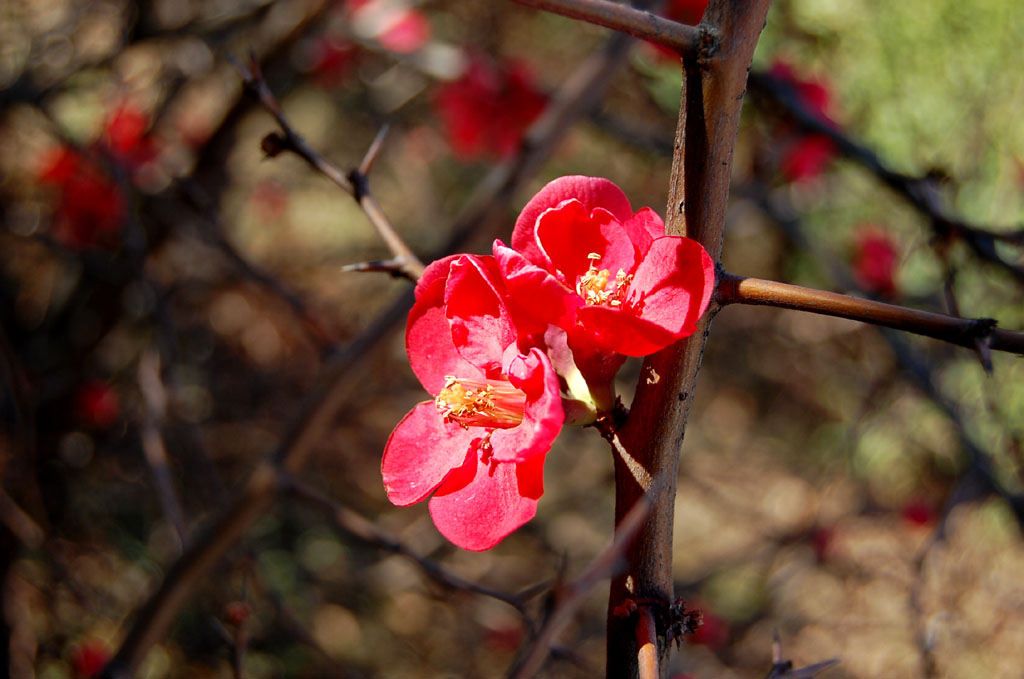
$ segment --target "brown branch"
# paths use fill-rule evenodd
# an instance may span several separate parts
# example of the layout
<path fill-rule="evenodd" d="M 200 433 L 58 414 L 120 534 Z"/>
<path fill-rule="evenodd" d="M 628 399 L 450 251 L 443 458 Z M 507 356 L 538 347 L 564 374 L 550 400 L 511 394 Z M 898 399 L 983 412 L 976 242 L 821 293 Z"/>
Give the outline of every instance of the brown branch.
<path fill-rule="evenodd" d="M 273 456 L 274 461 L 261 464 L 228 509 L 199 537 L 169 570 L 163 582 L 138 613 L 116 655 L 102 675 L 107 679 L 128 677 L 150 648 L 161 638 L 193 587 L 241 537 L 247 527 L 273 505 L 280 490 L 276 486 L 281 468 L 292 474 L 299 470 L 344 403 L 351 383 L 351 371 L 384 336 L 405 319 L 412 302 L 411 290 L 380 315 L 369 328 L 325 363 L 315 385 L 309 390 L 290 429 Z M 613 73 L 623 62 L 632 41 L 616 33 L 603 50 L 579 65 L 542 115 L 529 130 L 519 155 L 496 168 L 485 178 L 454 226 L 446 251 L 461 249 L 482 226 L 490 227 L 510 199 L 550 155 L 573 122 L 596 107 Z"/>
<path fill-rule="evenodd" d="M 370 168 L 379 150 L 382 138 L 380 133 L 375 139 L 359 167 L 347 173 L 326 159 L 307 142 L 289 123 L 279 103 L 263 77 L 258 63 L 253 57 L 248 66 L 236 63 L 246 88 L 275 119 L 283 134 L 272 133 L 263 138 L 262 147 L 267 156 L 273 157 L 284 151 L 293 152 L 353 197 L 363 210 L 372 225 L 397 260 L 401 262 L 403 275 L 415 282 L 423 272 L 424 266 L 395 230 L 370 192 L 367 174 L 360 168 Z"/>
<path fill-rule="evenodd" d="M 673 518 L 680 451 L 712 314 L 706 314 L 692 337 L 646 358 L 627 422 L 617 434 L 629 458 L 652 479 L 652 514 L 627 552 L 628 570 L 613 581 L 609 596 L 607 677 L 621 678 L 637 677 L 637 648 L 633 630 L 613 613 L 627 598 L 672 601 Z M 749 65 L 770 4 L 768 0 L 710 0 L 703 22 L 721 35 L 718 57 L 706 63 L 684 58 L 684 75 L 667 210 L 667 234 L 688 236 L 700 242 L 716 262 L 720 257 L 734 148 Z M 615 456 L 617 523 L 644 490 L 622 454 Z M 662 675 L 666 673 L 667 646 L 658 638 Z"/>
<path fill-rule="evenodd" d="M 714 34 L 701 28 L 675 22 L 650 12 L 607 0 L 513 0 L 521 4 L 608 28 L 667 47 L 686 57 L 696 57 L 701 48 L 713 50 Z"/>
<path fill-rule="evenodd" d="M 525 604 L 532 593 L 512 594 L 486 587 L 465 579 L 449 571 L 435 561 L 417 554 L 402 542 L 378 528 L 373 522 L 354 511 L 335 502 L 319 491 L 293 478 L 288 478 L 284 481 L 289 492 L 296 497 L 315 506 L 327 515 L 335 527 L 345 533 L 377 548 L 408 557 L 427 575 L 449 589 L 465 591 L 489 597 L 510 605 L 527 619 L 527 614 Z"/>
<path fill-rule="evenodd" d="M 950 213 L 938 191 L 937 180 L 932 177 L 915 177 L 897 172 L 888 167 L 874 151 L 856 141 L 834 124 L 806 106 L 792 85 L 768 74 L 756 72 L 750 75 L 751 88 L 778 103 L 807 132 L 823 135 L 831 140 L 839 151 L 862 166 L 928 218 L 935 235 L 942 238 L 960 238 L 981 258 L 998 266 L 1012 275 L 1018 282 L 1024 282 L 1024 267 L 1002 257 L 994 246 L 997 241 L 1024 246 L 1024 230 L 1000 231 L 972 225 Z"/>
<path fill-rule="evenodd" d="M 186 543 L 186 533 L 184 515 L 174 487 L 174 483 L 169 469 L 167 452 L 160 430 L 165 417 L 168 397 L 160 375 L 160 362 L 158 353 L 153 349 L 149 349 L 140 356 L 138 367 L 138 382 L 145 408 L 141 417 L 140 434 L 144 456 L 153 476 L 155 488 L 165 517 L 177 534 L 179 542 L 178 550 Z"/>
<path fill-rule="evenodd" d="M 548 617 L 543 627 L 518 666 L 510 669 L 510 679 L 529 679 L 539 671 L 558 635 L 570 621 L 573 615 L 583 603 L 587 594 L 599 581 L 614 571 L 651 511 L 651 502 L 642 494 L 619 523 L 612 542 L 593 559 L 576 581 L 556 591 L 557 604 Z"/>
<path fill-rule="evenodd" d="M 659 657 L 656 625 L 653 613 L 649 606 L 640 606 L 637 611 L 636 636 L 636 641 L 638 649 L 638 679 L 658 679 L 660 675 L 659 664 Z"/>
<path fill-rule="evenodd" d="M 767 280 L 739 276 L 725 272 L 720 275 L 715 298 L 720 305 L 737 304 L 769 306 L 804 311 L 818 314 L 851 319 L 926 336 L 973 349 L 980 338 L 990 349 L 1020 354 L 1024 354 L 1024 334 L 995 328 L 996 321 L 992 319 L 967 319 L 912 309 L 882 302 Z"/>

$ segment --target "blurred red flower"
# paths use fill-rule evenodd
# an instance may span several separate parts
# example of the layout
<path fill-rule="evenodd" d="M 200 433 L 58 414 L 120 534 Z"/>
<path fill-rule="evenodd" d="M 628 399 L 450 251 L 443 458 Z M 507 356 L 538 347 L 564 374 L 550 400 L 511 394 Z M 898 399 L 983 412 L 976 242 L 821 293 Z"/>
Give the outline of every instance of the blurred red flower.
<path fill-rule="evenodd" d="M 314 80 L 321 88 L 328 89 L 338 87 L 348 76 L 357 58 L 358 54 L 356 47 L 345 40 L 331 35 L 322 35 L 312 43 L 310 59 L 310 70 Z"/>
<path fill-rule="evenodd" d="M 382 463 L 382 474 L 389 501 L 403 507 L 430 497 L 429 510 L 437 529 L 457 546 L 476 551 L 489 549 L 533 517 L 543 489 L 543 461 L 564 422 L 559 381 L 546 354 L 536 347 L 520 351 L 517 332 L 505 304 L 500 277 L 493 258 L 459 254 L 430 264 L 417 285 L 415 303 L 409 317 L 406 340 L 411 367 L 427 391 L 435 397 L 414 407 L 394 429 L 387 443 Z"/>
<path fill-rule="evenodd" d="M 98 429 L 107 429 L 116 422 L 120 414 L 120 401 L 117 391 L 110 385 L 97 379 L 83 383 L 74 394 L 74 414 L 85 425 Z"/>
<path fill-rule="evenodd" d="M 71 652 L 71 662 L 75 675 L 75 679 L 92 679 L 100 674 L 110 657 L 110 651 L 105 643 L 96 639 L 90 639 L 74 646 Z"/>
<path fill-rule="evenodd" d="M 813 179 L 822 173 L 835 154 L 835 146 L 831 139 L 821 134 L 808 134 L 796 132 L 788 134 L 784 140 L 780 164 L 780 172 L 787 181 L 798 182 Z M 770 75 L 783 86 L 791 88 L 801 105 L 812 114 L 830 125 L 835 125 L 829 113 L 833 105 L 831 92 L 824 82 L 816 80 L 806 80 L 798 77 L 792 66 L 780 60 L 776 60 L 770 70 Z"/>
<path fill-rule="evenodd" d="M 708 0 L 670 0 L 665 8 L 663 13 L 665 17 L 678 22 L 691 25 L 699 25 L 708 4 Z"/>
<path fill-rule="evenodd" d="M 895 280 L 895 271 L 900 257 L 896 243 L 880 228 L 868 225 L 861 228 L 856 238 L 856 247 L 853 259 L 853 269 L 858 284 L 868 292 L 887 298 L 895 297 L 898 291 Z"/>
<path fill-rule="evenodd" d="M 424 47 L 430 39 L 432 31 L 429 21 L 423 13 L 396 0 L 349 0 L 348 4 L 357 33 L 375 41 L 385 49 L 400 54 L 412 53 Z"/>
<path fill-rule="evenodd" d="M 901 517 L 908 523 L 915 526 L 928 526 L 935 522 L 937 518 L 937 513 L 934 505 L 930 502 L 921 498 L 915 498 L 905 503 L 901 509 Z"/>
<path fill-rule="evenodd" d="M 702 625 L 695 630 L 693 635 L 686 638 L 690 643 L 704 645 L 713 650 L 717 650 L 721 648 L 728 642 L 730 634 L 728 624 L 712 612 L 706 609 L 701 609 L 702 617 Z"/>
<path fill-rule="evenodd" d="M 153 138 L 148 136 L 149 118 L 135 103 L 126 99 L 113 108 L 106 119 L 102 142 L 108 152 L 124 165 L 126 169 L 133 170 L 146 163 L 150 162 L 156 157 L 158 150 Z"/>
<path fill-rule="evenodd" d="M 126 204 L 122 189 L 92 156 L 62 144 L 44 153 L 37 167 L 37 181 L 58 190 L 53 216 L 53 235 L 66 246 L 76 249 L 99 248 L 113 248 L 123 227 L 126 210 Z M 97 155 L 105 155 L 130 174 L 154 160 L 159 151 L 153 138 L 148 135 L 149 118 L 133 103 L 127 99 L 118 103 L 107 116 L 99 140 L 92 145 Z"/>
<path fill-rule="evenodd" d="M 93 247 L 108 248 L 113 246 L 123 226 L 125 211 L 124 199 L 117 185 L 90 159 L 75 150 L 65 147 L 58 147 L 47 152 L 43 157 L 37 173 L 38 182 L 57 188 L 57 197 L 53 215 L 53 233 L 55 238 L 71 248 L 80 250 Z"/>
<path fill-rule="evenodd" d="M 466 70 L 461 77 L 441 87 L 435 99 L 435 108 L 456 155 L 465 160 L 487 156 L 500 158 L 511 154 L 516 150 L 525 131 L 544 109 L 547 98 L 535 85 L 527 67 L 518 61 L 498 65 L 481 55 L 474 55 L 469 58 Z"/>

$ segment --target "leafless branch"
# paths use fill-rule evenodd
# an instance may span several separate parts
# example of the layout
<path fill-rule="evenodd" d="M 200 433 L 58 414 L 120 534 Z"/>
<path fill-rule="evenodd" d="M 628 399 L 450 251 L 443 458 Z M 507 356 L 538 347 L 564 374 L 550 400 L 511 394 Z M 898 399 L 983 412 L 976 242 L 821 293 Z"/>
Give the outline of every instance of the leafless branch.
<path fill-rule="evenodd" d="M 521 4 L 605 27 L 670 48 L 685 57 L 696 57 L 699 50 L 714 51 L 715 33 L 704 28 L 678 23 L 644 10 L 607 0 L 514 0 Z"/>
<path fill-rule="evenodd" d="M 593 559 L 576 581 L 556 590 L 556 604 L 538 635 L 524 655 L 521 663 L 513 667 L 509 676 L 513 679 L 528 679 L 539 671 L 555 640 L 581 605 L 588 592 L 602 579 L 612 574 L 651 511 L 651 502 L 642 495 L 619 524 L 612 542 Z"/>
<path fill-rule="evenodd" d="M 367 175 L 358 168 L 346 173 L 322 156 L 291 126 L 280 105 L 263 76 L 257 61 L 253 57 L 247 66 L 236 61 L 236 66 L 241 74 L 246 88 L 275 119 L 281 130 L 281 134 L 271 133 L 263 139 L 262 146 L 265 153 L 271 157 L 285 151 L 293 152 L 353 197 L 363 210 L 372 225 L 397 260 L 402 262 L 402 274 L 415 282 L 422 273 L 424 266 L 395 230 L 370 192 Z M 379 150 L 382 138 L 379 133 L 359 167 L 370 167 Z"/>
<path fill-rule="evenodd" d="M 911 309 L 881 302 L 789 284 L 739 276 L 725 272 L 719 276 L 716 300 L 721 305 L 738 304 L 771 306 L 851 319 L 922 335 L 974 349 L 977 341 L 982 339 L 990 349 L 1020 354 L 1024 354 L 1024 333 L 1002 330 L 995 327 L 996 321 L 992 319 L 967 319 Z"/>
<path fill-rule="evenodd" d="M 155 349 L 149 349 L 140 356 L 138 367 L 138 383 L 145 407 L 140 422 L 142 445 L 145 458 L 154 479 L 154 483 L 165 517 L 174 529 L 179 539 L 179 548 L 187 542 L 184 515 L 174 487 L 174 482 L 169 468 L 166 448 L 160 430 L 165 417 L 168 397 L 160 373 L 160 363 L 159 356 Z"/>
<path fill-rule="evenodd" d="M 792 85 L 764 73 L 752 72 L 749 77 L 752 90 L 769 97 L 783 108 L 807 132 L 823 135 L 831 140 L 839 151 L 865 168 L 910 204 L 929 218 L 933 230 L 939 238 L 961 238 L 979 257 L 998 266 L 1012 275 L 1019 281 L 1024 282 L 1024 266 L 1007 260 L 994 248 L 997 241 L 1024 246 L 1024 229 L 1000 231 L 972 225 L 951 213 L 944 203 L 936 179 L 929 177 L 915 177 L 897 172 L 888 167 L 874 151 L 856 141 L 832 122 L 824 119 L 805 105 Z"/>

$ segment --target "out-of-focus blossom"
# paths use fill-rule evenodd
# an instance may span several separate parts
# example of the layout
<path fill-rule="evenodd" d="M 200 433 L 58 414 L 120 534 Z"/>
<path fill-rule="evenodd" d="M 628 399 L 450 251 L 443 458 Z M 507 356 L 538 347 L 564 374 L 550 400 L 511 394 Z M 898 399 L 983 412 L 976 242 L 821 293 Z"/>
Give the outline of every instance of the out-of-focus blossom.
<path fill-rule="evenodd" d="M 664 10 L 664 15 L 671 20 L 690 25 L 696 25 L 700 23 L 708 4 L 708 0 L 670 0 Z"/>
<path fill-rule="evenodd" d="M 75 679 L 92 679 L 99 676 L 110 657 L 110 650 L 104 642 L 96 639 L 91 639 L 75 645 L 72 649 L 70 659 L 74 673 Z"/>
<path fill-rule="evenodd" d="M 471 55 L 463 76 L 440 87 L 435 100 L 435 108 L 454 151 L 458 157 L 468 160 L 487 156 L 500 158 L 512 153 L 517 149 L 525 131 L 544 109 L 547 97 L 537 88 L 527 67 L 519 62 L 496 64 L 482 55 Z"/>
<path fill-rule="evenodd" d="M 898 291 L 895 279 L 895 272 L 900 256 L 895 242 L 880 228 L 872 226 L 864 226 L 856 237 L 855 251 L 853 258 L 853 269 L 858 284 L 868 292 L 886 298 L 895 297 Z"/>
<path fill-rule="evenodd" d="M 782 151 L 779 166 L 780 172 L 787 181 L 796 182 L 811 180 L 821 175 L 835 154 L 835 146 L 831 139 L 821 134 L 806 134 L 786 127 L 781 130 Z M 813 115 L 831 125 L 835 124 L 831 116 L 831 110 L 833 105 L 831 91 L 824 82 L 812 79 L 804 79 L 798 76 L 792 66 L 777 59 L 770 68 L 770 75 L 783 86 L 791 88 L 801 105 Z"/>
<path fill-rule="evenodd" d="M 83 383 L 74 394 L 74 414 L 83 424 L 96 429 L 107 429 L 116 422 L 120 414 L 120 401 L 117 391 L 110 385 L 97 379 Z"/>
<path fill-rule="evenodd" d="M 341 38 L 329 35 L 323 35 L 312 42 L 309 58 L 309 70 L 315 82 L 324 89 L 329 89 L 337 87 L 345 81 L 357 59 L 358 53 L 356 46 Z"/>
<path fill-rule="evenodd" d="M 432 34 L 430 23 L 423 13 L 398 0 L 349 0 L 348 6 L 352 13 L 352 22 L 356 33 L 362 37 L 376 41 L 383 48 L 398 54 L 407 54 L 417 51 L 426 45 Z"/>
<path fill-rule="evenodd" d="M 686 637 L 687 642 L 706 646 L 713 650 L 721 649 L 728 641 L 730 634 L 728 624 L 714 613 L 705 608 L 701 608 L 702 618 L 702 623 L 691 636 Z"/>
<path fill-rule="evenodd" d="M 56 188 L 57 194 L 53 215 L 53 235 L 58 240 L 73 249 L 100 248 L 109 248 L 114 246 L 123 226 L 125 214 L 125 203 L 120 189 L 93 161 L 73 149 L 58 147 L 47 152 L 43 157 L 37 172 L 39 183 Z"/>
<path fill-rule="evenodd" d="M 938 517 L 934 504 L 922 498 L 914 498 L 903 505 L 900 512 L 903 519 L 909 524 L 915 526 L 928 526 L 934 523 Z"/>
<path fill-rule="evenodd" d="M 159 151 L 154 139 L 148 135 L 149 117 L 133 102 L 126 99 L 117 104 L 110 112 L 105 123 L 102 141 L 107 151 L 128 170 L 133 170 L 153 160 Z"/>
<path fill-rule="evenodd" d="M 708 0 L 671 0 L 661 13 L 667 18 L 680 23 L 691 25 L 699 25 L 708 4 Z M 653 49 L 655 56 L 660 59 L 678 61 L 681 56 L 670 48 L 654 43 L 648 43 Z"/>
<path fill-rule="evenodd" d="M 148 134 L 149 119 L 136 104 L 125 98 L 112 108 L 105 120 L 99 139 L 93 143 L 88 153 L 62 145 L 52 148 L 44 153 L 38 164 L 36 175 L 38 183 L 55 188 L 56 194 L 53 216 L 53 235 L 60 241 L 73 249 L 102 248 L 110 249 L 115 247 L 124 224 L 126 204 L 122 189 L 115 180 L 101 165 L 98 159 L 104 158 L 117 166 L 131 178 L 142 176 L 137 173 L 158 156 L 157 142 Z"/>

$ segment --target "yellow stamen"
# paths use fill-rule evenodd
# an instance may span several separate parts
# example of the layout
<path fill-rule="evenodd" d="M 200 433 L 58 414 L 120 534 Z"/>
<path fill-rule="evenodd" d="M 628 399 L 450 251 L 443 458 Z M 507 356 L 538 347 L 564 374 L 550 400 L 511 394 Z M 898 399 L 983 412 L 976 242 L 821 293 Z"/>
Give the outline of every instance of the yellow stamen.
<path fill-rule="evenodd" d="M 469 379 L 446 376 L 445 385 L 435 399 L 435 406 L 446 422 L 455 422 L 467 430 L 471 425 L 492 428 L 511 428 L 519 425 L 522 421 L 526 397 L 525 393 L 506 382 Z"/>
<path fill-rule="evenodd" d="M 604 305 L 612 307 L 621 307 L 628 292 L 629 285 L 633 278 L 633 274 L 627 274 L 621 268 L 616 275 L 613 289 L 607 289 L 609 285 L 610 271 L 606 269 L 598 269 L 598 263 L 602 257 L 597 253 L 590 253 L 587 258 L 590 262 L 588 270 L 580 278 L 576 287 L 577 293 L 583 298 L 586 305 Z"/>

